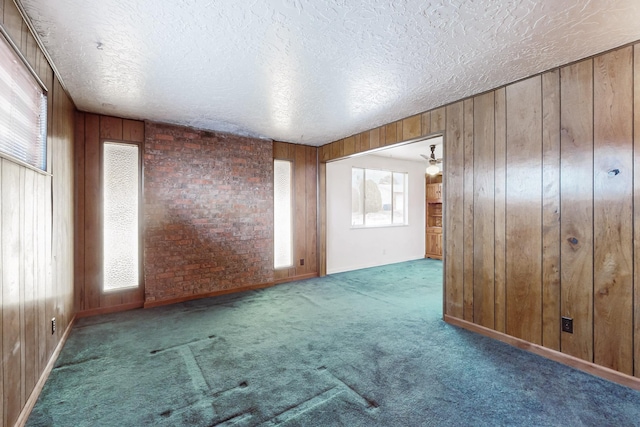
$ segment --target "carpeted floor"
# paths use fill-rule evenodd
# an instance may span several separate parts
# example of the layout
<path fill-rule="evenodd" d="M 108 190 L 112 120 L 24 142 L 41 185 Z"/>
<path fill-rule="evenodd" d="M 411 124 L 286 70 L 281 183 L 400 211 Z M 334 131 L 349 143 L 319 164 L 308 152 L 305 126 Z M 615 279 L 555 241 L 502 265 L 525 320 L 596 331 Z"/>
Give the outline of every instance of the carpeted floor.
<path fill-rule="evenodd" d="M 446 324 L 442 320 L 442 267 L 439 261 L 419 260 L 286 284 L 267 289 L 156 308 L 80 319 L 73 330 L 28 421 L 28 426 L 253 426 L 257 425 L 318 426 L 640 426 L 640 393 Z"/>

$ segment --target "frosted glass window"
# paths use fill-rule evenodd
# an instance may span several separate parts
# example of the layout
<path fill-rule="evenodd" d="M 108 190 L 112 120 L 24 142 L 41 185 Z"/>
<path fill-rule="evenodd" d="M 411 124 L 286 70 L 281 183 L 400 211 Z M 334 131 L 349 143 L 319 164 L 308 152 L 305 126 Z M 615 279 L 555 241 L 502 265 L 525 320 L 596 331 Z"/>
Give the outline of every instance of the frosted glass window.
<path fill-rule="evenodd" d="M 139 286 L 139 218 L 138 214 L 139 204 L 139 150 L 137 145 L 113 143 L 103 143 L 103 234 L 104 248 L 103 252 L 104 260 L 104 290 L 109 291 Z"/>
<path fill-rule="evenodd" d="M 290 161 L 274 160 L 274 264 L 275 268 L 282 268 L 293 266 L 292 253 L 293 230 L 292 223 L 292 166 Z"/>

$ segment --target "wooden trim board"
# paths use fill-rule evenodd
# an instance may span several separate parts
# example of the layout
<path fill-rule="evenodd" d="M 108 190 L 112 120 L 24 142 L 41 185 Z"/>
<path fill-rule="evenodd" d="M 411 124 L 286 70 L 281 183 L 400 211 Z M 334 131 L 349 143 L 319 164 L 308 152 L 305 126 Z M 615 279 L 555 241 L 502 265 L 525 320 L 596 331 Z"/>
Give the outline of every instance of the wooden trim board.
<path fill-rule="evenodd" d="M 76 320 L 76 316 L 74 316 L 68 325 L 65 331 L 57 345 L 39 379 L 22 409 L 14 427 L 21 427 L 25 425 L 51 372 L 57 359 L 69 336 L 73 326 Z"/>
<path fill-rule="evenodd" d="M 276 280 L 273 283 L 274 285 L 286 283 L 294 281 L 303 280 L 312 278 L 319 277 L 319 275 L 317 272 L 313 273 L 304 274 L 296 276 L 284 278 Z"/>
<path fill-rule="evenodd" d="M 640 390 L 640 379 L 575 357 L 517 338 L 508 335 L 473 323 L 444 314 L 444 321 L 450 324 L 497 340 L 513 346 L 574 368 L 590 374 L 619 384 L 636 390 Z"/>
<path fill-rule="evenodd" d="M 144 302 L 134 302 L 108 307 L 100 307 L 92 309 L 82 311 L 76 314 L 76 318 L 81 318 L 99 315 L 112 313 L 125 311 L 139 308 L 143 308 Z"/>
<path fill-rule="evenodd" d="M 219 290 L 201 294 L 190 295 L 181 297 L 154 301 L 144 303 L 144 308 L 149 308 L 183 302 L 191 300 L 213 297 L 227 294 L 267 288 L 275 285 L 274 281 L 266 283 L 235 288 L 229 289 Z"/>

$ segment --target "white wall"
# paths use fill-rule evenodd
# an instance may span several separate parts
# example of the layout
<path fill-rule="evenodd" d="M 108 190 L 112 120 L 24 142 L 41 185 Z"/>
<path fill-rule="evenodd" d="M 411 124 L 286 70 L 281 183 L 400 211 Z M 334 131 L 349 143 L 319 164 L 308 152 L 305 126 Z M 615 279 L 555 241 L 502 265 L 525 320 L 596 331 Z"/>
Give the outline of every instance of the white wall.
<path fill-rule="evenodd" d="M 425 162 L 406 161 L 371 155 L 366 155 L 329 163 L 326 170 L 327 181 L 327 274 L 423 258 L 425 251 Z M 409 173 L 409 199 L 408 226 L 400 226 L 373 228 L 351 228 L 351 171 L 351 167 L 361 167 Z"/>

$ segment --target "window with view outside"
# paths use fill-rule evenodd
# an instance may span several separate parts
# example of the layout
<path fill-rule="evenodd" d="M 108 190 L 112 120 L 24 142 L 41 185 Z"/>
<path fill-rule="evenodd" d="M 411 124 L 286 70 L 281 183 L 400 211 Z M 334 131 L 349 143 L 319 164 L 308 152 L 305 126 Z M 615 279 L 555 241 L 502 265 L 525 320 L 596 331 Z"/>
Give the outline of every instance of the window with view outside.
<path fill-rule="evenodd" d="M 355 227 L 370 227 L 394 225 L 404 225 L 408 224 L 407 215 L 407 205 L 408 201 L 407 192 L 408 182 L 407 173 L 363 168 L 352 168 L 352 217 L 351 224 Z"/>

